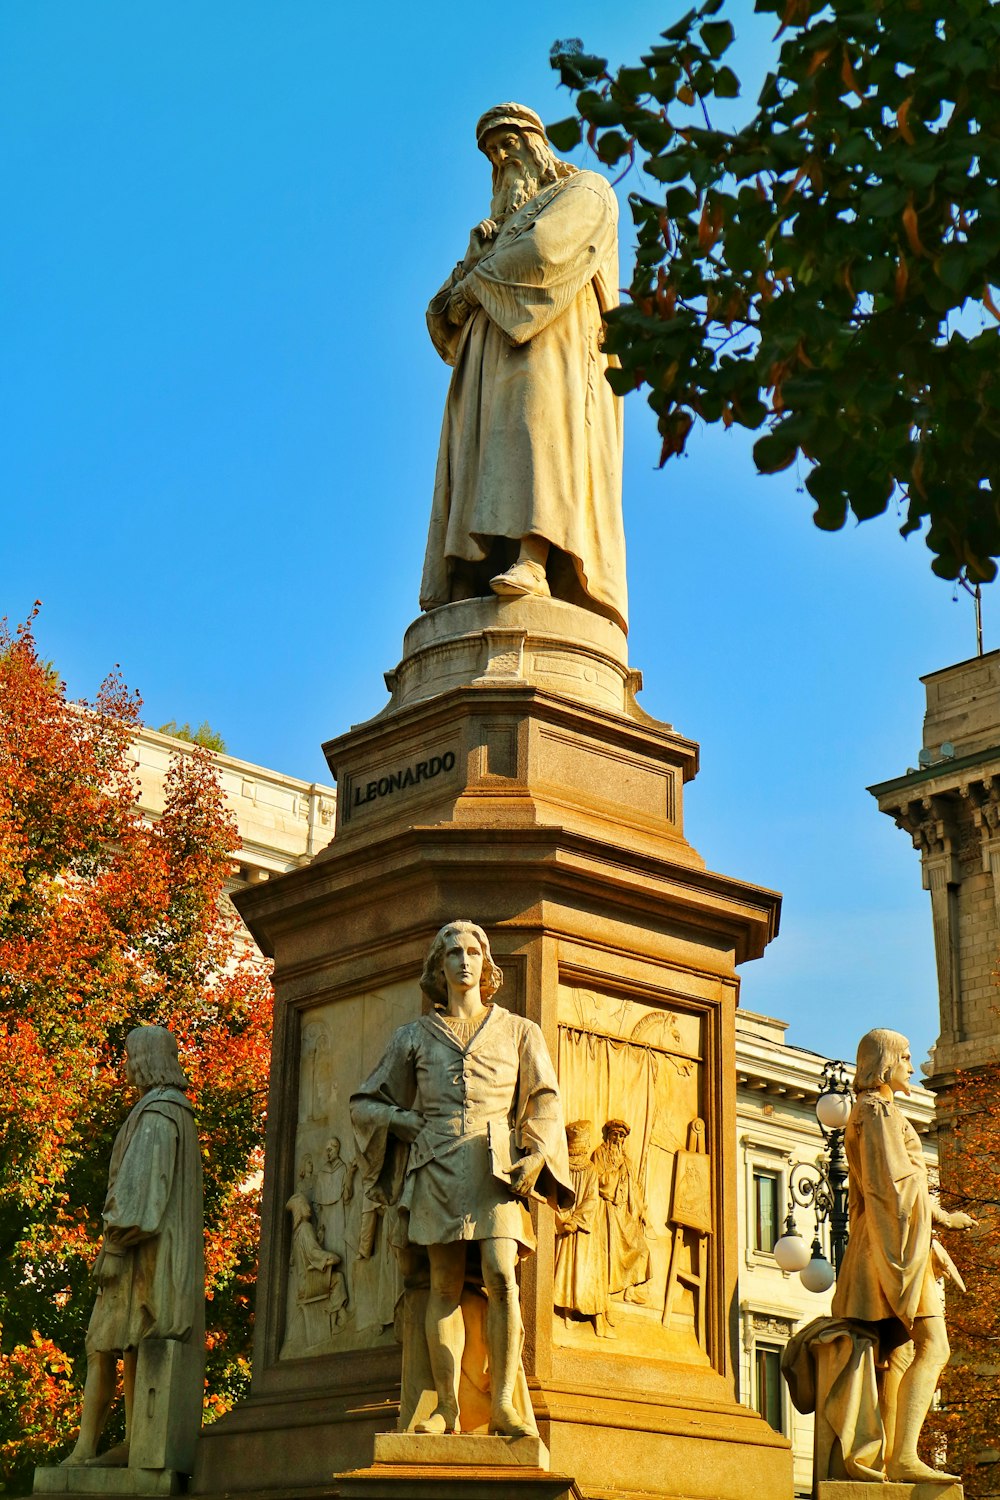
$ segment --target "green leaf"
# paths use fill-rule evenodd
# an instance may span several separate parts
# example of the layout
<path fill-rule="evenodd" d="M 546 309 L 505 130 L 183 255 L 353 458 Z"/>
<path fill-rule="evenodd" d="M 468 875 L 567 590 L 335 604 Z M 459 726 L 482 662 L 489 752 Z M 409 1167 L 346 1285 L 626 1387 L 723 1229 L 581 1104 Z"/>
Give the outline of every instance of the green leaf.
<path fill-rule="evenodd" d="M 787 468 L 794 462 L 798 449 L 797 443 L 782 433 L 780 427 L 757 440 L 753 448 L 754 461 L 759 472 L 763 474 L 769 474 L 779 472 Z"/>
<path fill-rule="evenodd" d="M 710 54 L 714 59 L 718 59 L 734 41 L 734 33 L 732 25 L 729 21 L 720 21 L 716 22 L 707 22 L 699 28 L 699 33 L 704 44 Z"/>
<path fill-rule="evenodd" d="M 558 151 L 569 151 L 581 141 L 581 129 L 580 120 L 576 117 L 570 117 L 545 127 L 546 134 L 550 142 Z"/>
<path fill-rule="evenodd" d="M 618 131 L 613 130 L 602 135 L 597 146 L 597 153 L 599 160 L 607 165 L 615 165 L 623 156 L 627 155 L 630 149 L 630 141 Z"/>
<path fill-rule="evenodd" d="M 737 98 L 740 93 L 740 83 L 734 72 L 728 67 L 724 66 L 716 72 L 714 81 L 713 90 L 716 97 L 723 98 Z"/>

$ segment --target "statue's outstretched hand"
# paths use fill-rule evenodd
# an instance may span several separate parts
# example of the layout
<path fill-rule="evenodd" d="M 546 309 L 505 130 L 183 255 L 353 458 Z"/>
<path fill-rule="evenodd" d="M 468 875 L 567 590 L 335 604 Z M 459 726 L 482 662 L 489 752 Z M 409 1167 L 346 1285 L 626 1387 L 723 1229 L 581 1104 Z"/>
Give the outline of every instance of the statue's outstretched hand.
<path fill-rule="evenodd" d="M 521 1158 L 513 1164 L 510 1173 L 510 1184 L 513 1191 L 520 1196 L 527 1196 L 535 1184 L 544 1165 L 544 1157 L 539 1153 L 532 1153 Z"/>
<path fill-rule="evenodd" d="M 963 1211 L 955 1211 L 947 1214 L 946 1221 L 943 1227 L 956 1230 L 963 1230 L 978 1226 L 979 1221 Z"/>

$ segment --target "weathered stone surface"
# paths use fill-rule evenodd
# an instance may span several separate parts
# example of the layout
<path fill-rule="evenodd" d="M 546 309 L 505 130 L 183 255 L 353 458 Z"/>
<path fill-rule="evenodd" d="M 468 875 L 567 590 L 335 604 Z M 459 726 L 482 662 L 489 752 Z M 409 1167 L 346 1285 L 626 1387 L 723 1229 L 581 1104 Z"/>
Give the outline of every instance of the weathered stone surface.
<path fill-rule="evenodd" d="M 938 1484 L 931 1482 L 915 1484 L 825 1480 L 820 1482 L 817 1491 L 817 1500 L 963 1500 L 964 1488 L 960 1483 Z"/>
<path fill-rule="evenodd" d="M 161 1469 L 92 1467 L 69 1467 L 35 1468 L 34 1493 L 66 1496 L 109 1497 L 148 1496 L 167 1496 L 182 1493 L 185 1487 L 183 1478 L 177 1471 Z"/>
<path fill-rule="evenodd" d="M 507 1466 L 535 1468 L 548 1471 L 550 1467 L 549 1453 L 541 1439 L 536 1437 L 508 1438 L 487 1434 L 421 1435 L 410 1433 L 384 1433 L 376 1436 L 374 1448 L 374 1463 L 418 1466 L 428 1464 L 442 1466 L 461 1464 L 482 1468 Z"/>

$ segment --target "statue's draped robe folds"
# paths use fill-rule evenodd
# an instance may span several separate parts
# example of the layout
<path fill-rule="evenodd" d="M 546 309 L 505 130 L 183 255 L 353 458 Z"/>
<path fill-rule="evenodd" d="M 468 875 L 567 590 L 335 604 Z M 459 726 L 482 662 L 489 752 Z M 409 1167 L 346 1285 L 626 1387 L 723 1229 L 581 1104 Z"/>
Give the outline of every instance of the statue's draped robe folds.
<path fill-rule="evenodd" d="M 184 1340 L 201 1337 L 204 1317 L 204 1264 L 200 1151 L 190 1102 L 181 1091 L 170 1086 L 148 1090 L 134 1107 L 116 1137 L 110 1164 L 108 1193 L 103 1211 L 104 1240 L 99 1261 L 119 1251 L 122 1265 L 118 1275 L 99 1288 L 86 1337 L 89 1350 L 111 1352 L 134 1348 L 145 1338 Z M 135 1244 L 121 1243 L 126 1233 Z"/>
<path fill-rule="evenodd" d="M 501 1159 L 516 1160 L 519 1154 L 541 1152 L 545 1162 L 535 1190 L 554 1207 L 572 1207 L 573 1198 L 556 1077 L 539 1027 L 493 1004 L 473 1037 L 464 1046 L 439 1013 L 432 1013 L 396 1030 L 378 1067 L 351 1099 L 351 1114 L 362 1160 L 366 1190 L 374 1200 L 399 1204 L 400 1239 L 413 1244 L 428 1245 L 496 1237 L 516 1239 L 522 1254 L 534 1249 L 535 1239 L 529 1212 L 493 1168 Z M 397 1110 L 414 1110 L 424 1118 L 424 1127 L 409 1146 L 390 1132 Z"/>
<path fill-rule="evenodd" d="M 630 1163 L 624 1154 L 617 1158 L 606 1142 L 595 1150 L 592 1159 L 598 1181 L 599 1201 L 598 1231 L 603 1241 L 608 1287 L 611 1293 L 622 1292 L 649 1281 L 651 1272 L 649 1252 L 642 1225 L 645 1214 L 645 1207 L 634 1179 Z"/>
<path fill-rule="evenodd" d="M 943 1314 L 932 1252 L 932 1207 L 919 1137 L 893 1101 L 867 1090 L 856 1100 L 844 1137 L 849 1169 L 850 1236 L 832 1303 L 833 1316 L 880 1324 L 883 1351 L 908 1341 L 915 1317 Z"/>
<path fill-rule="evenodd" d="M 577 1202 L 571 1212 L 557 1212 L 553 1306 L 591 1317 L 607 1313 L 609 1299 L 607 1250 L 604 1236 L 596 1171 L 589 1159 L 570 1158 L 572 1182 Z"/>
<path fill-rule="evenodd" d="M 604 377 L 610 359 L 600 349 L 604 313 L 618 302 L 617 204 L 610 186 L 594 172 L 582 171 L 545 187 L 504 223 L 495 240 L 464 282 L 481 304 L 460 328 L 447 321 L 447 306 L 457 273 L 442 287 L 429 306 L 426 320 L 437 351 L 454 370 L 445 410 L 421 593 L 423 610 L 449 602 L 452 561 L 481 562 L 495 537 L 540 536 L 570 556 L 580 587 L 598 609 L 625 627 L 627 608 L 621 493 L 622 407 Z"/>

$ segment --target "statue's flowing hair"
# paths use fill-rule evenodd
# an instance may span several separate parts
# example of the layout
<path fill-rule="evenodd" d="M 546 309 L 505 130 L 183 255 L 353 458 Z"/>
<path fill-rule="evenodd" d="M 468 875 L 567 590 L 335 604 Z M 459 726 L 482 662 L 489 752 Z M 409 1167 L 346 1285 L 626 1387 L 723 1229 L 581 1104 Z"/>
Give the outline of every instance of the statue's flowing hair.
<path fill-rule="evenodd" d="M 176 1039 L 168 1029 L 156 1026 L 142 1026 L 131 1030 L 126 1039 L 126 1047 L 132 1079 L 142 1089 L 167 1086 L 183 1090 L 188 1089 L 188 1079 L 180 1067 Z"/>
<path fill-rule="evenodd" d="M 443 1006 L 447 1004 L 447 987 L 444 975 L 444 962 L 445 950 L 449 937 L 457 933 L 465 933 L 473 935 L 481 946 L 483 953 L 483 963 L 480 987 L 480 995 L 483 1003 L 489 1003 L 503 984 L 503 974 L 492 958 L 489 940 L 482 928 L 467 919 L 457 919 L 440 928 L 429 950 L 420 980 L 420 989 L 436 1005 Z"/>
<path fill-rule="evenodd" d="M 876 1088 L 881 1084 L 888 1081 L 889 1076 L 910 1044 L 907 1038 L 900 1033 L 887 1029 L 877 1028 L 866 1033 L 859 1043 L 855 1078 L 852 1085 L 855 1093 Z"/>

